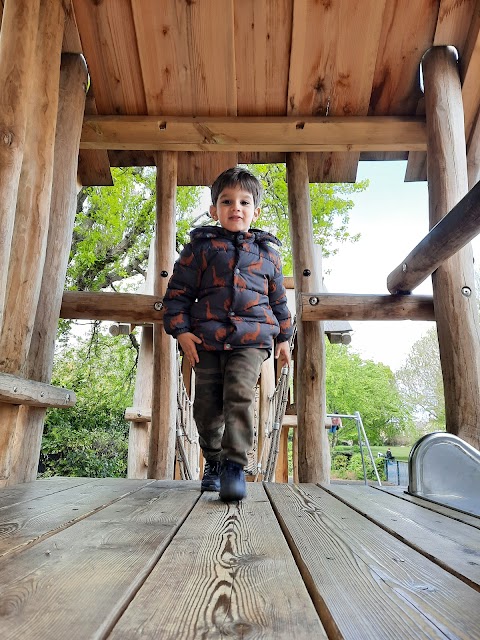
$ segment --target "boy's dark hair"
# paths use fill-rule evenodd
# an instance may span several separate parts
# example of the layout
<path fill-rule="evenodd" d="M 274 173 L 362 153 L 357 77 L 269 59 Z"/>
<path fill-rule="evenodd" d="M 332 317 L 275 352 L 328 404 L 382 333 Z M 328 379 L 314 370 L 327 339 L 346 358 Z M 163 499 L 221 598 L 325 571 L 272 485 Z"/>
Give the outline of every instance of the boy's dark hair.
<path fill-rule="evenodd" d="M 248 170 L 238 166 L 226 170 L 218 176 L 212 185 L 211 189 L 212 203 L 215 207 L 222 191 L 226 188 L 238 185 L 253 196 L 254 204 L 255 208 L 259 206 L 263 195 L 263 189 L 258 179 Z"/>

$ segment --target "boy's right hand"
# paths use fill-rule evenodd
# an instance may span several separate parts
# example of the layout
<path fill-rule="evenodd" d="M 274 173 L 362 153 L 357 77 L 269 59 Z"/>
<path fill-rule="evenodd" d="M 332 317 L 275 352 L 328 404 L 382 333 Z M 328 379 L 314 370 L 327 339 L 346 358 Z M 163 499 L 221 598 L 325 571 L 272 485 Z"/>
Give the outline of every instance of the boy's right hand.
<path fill-rule="evenodd" d="M 199 360 L 196 344 L 201 344 L 202 340 L 190 332 L 186 332 L 179 335 L 177 339 L 181 347 L 184 354 L 187 358 L 191 366 L 194 367 Z"/>

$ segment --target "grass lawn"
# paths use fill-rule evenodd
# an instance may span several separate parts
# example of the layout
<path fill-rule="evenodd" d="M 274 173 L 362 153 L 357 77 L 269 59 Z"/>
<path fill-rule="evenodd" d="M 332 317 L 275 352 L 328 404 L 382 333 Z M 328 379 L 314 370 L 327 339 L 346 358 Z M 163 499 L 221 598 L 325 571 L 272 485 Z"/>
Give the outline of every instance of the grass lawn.
<path fill-rule="evenodd" d="M 374 457 L 377 457 L 377 453 L 382 452 L 384 455 L 388 448 L 390 448 L 395 459 L 399 461 L 407 462 L 411 448 L 409 444 L 408 446 L 394 446 L 390 447 L 386 446 L 371 446 L 372 453 Z M 353 447 L 343 446 L 335 447 L 335 451 L 351 451 Z"/>

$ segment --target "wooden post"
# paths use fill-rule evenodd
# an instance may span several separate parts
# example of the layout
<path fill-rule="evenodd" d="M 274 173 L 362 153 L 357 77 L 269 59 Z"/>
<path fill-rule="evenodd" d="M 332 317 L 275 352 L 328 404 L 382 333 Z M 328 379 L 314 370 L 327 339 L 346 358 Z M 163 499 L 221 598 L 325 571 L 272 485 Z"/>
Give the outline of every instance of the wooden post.
<path fill-rule="evenodd" d="M 173 479 L 175 450 L 176 404 L 176 356 L 174 339 L 166 334 L 162 324 L 155 324 L 153 331 L 154 353 L 152 403 L 152 417 L 149 456 L 148 477 L 160 479 Z M 155 155 L 157 167 L 157 206 L 155 248 L 154 294 L 160 296 L 164 295 L 173 267 L 176 231 L 175 210 L 178 157 L 176 152 L 160 152 Z"/>
<path fill-rule="evenodd" d="M 45 262 L 39 300 L 25 373 L 26 378 L 42 382 L 50 382 L 53 366 L 54 348 L 75 217 L 77 188 L 76 181 L 80 138 L 83 119 L 87 81 L 87 70 L 83 57 L 77 54 L 63 54 L 60 73 L 60 90 L 55 142 L 52 195 L 50 209 L 50 218 Z M 36 478 L 45 413 L 44 408 L 21 406 L 18 414 L 10 483 L 31 482 Z"/>
<path fill-rule="evenodd" d="M 54 157 L 55 132 L 58 107 L 60 60 L 65 17 L 63 2 L 59 0 L 41 3 L 39 16 L 35 55 L 32 65 L 33 77 L 27 111 L 27 130 L 17 199 L 2 326 L 0 336 L 0 371 L 24 376 L 27 368 L 27 361 L 39 297 L 47 242 Z M 0 423 L 4 429 L 2 439 L 5 446 L 0 452 L 0 484 L 10 483 L 13 440 L 18 410 L 0 403 Z"/>
<path fill-rule="evenodd" d="M 458 435 L 475 447 L 480 448 L 480 339 L 471 247 L 469 244 L 438 268 L 432 276 L 434 305 L 445 394 L 446 426 L 448 432 Z M 434 47 L 425 54 L 422 62 L 424 79 L 427 131 L 429 207 L 431 228 L 468 192 L 463 109 L 460 83 L 454 51 L 446 47 Z"/>
<path fill-rule="evenodd" d="M 6 0 L 4 4 L 0 37 L 0 84 L 1 89 L 0 106 L 0 235 L 0 330 L 1 330 L 7 283 L 7 279 L 19 181 L 23 157 L 27 118 L 28 99 L 35 67 L 33 61 L 38 24 L 40 0 Z"/>
<path fill-rule="evenodd" d="M 152 390 L 153 378 L 153 326 L 143 326 L 141 332 L 141 336 L 133 401 L 134 409 L 146 410 L 151 415 Z M 139 479 L 146 479 L 148 470 L 149 443 L 151 423 L 149 421 L 137 422 L 130 422 L 128 451 L 128 468 L 127 472 L 128 478 Z M 153 238 L 150 246 L 148 268 L 143 294 L 152 294 L 155 269 L 155 242 Z"/>
<path fill-rule="evenodd" d="M 296 401 L 297 413 L 299 482 L 329 482 L 330 474 L 330 454 L 328 442 L 324 427 L 326 411 L 325 388 L 325 352 L 323 323 L 298 321 L 297 336 L 298 352 L 295 364 L 298 369 L 298 381 Z M 307 157 L 305 153 L 288 153 L 287 158 L 287 172 L 290 228 L 292 243 L 295 288 L 296 292 L 313 292 L 321 290 L 322 278 L 315 268 L 315 254 L 309 192 Z"/>

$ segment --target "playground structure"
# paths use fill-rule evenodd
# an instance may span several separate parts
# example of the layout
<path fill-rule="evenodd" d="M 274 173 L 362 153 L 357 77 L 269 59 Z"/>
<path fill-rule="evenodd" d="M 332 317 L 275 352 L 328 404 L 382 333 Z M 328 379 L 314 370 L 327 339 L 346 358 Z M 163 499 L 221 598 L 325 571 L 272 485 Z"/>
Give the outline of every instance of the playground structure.
<path fill-rule="evenodd" d="M 436 320 L 445 392 L 446 430 L 478 450 L 480 445 L 480 336 L 470 240 L 480 231 L 480 3 L 476 0 L 361 0 L 3 0 L 0 42 L 0 194 L 0 481 L 3 530 L 1 637 L 132 637 L 139 629 L 147 637 L 185 638 L 230 635 L 238 637 L 331 638 L 480 637 L 478 562 L 467 561 L 478 554 L 478 517 L 445 509 L 416 496 L 389 495 L 384 489 L 330 485 L 330 456 L 326 432 L 324 322 L 332 320 Z M 285 411 L 295 422 L 295 485 L 277 482 L 251 485 L 246 503 L 226 505 L 198 493 L 198 484 L 174 480 L 178 406 L 176 350 L 162 326 L 162 298 L 174 260 L 176 187 L 210 183 L 220 171 L 239 162 L 286 163 L 298 334 L 294 347 L 293 402 Z M 59 478 L 35 482 L 46 408 L 73 405 L 74 393 L 50 385 L 58 317 L 144 324 L 129 444 L 129 479 L 81 480 Z M 430 232 L 386 278 L 388 295 L 325 293 L 315 257 L 308 182 L 353 182 L 361 160 L 408 160 L 406 180 L 428 179 Z M 110 166 L 157 166 L 157 207 L 150 290 L 140 294 L 63 291 L 75 213 L 76 195 L 81 186 L 111 184 Z M 262 370 L 259 397 L 260 418 L 264 423 L 277 376 L 272 360 Z M 433 297 L 413 295 L 416 285 L 432 275 Z M 190 397 L 191 372 L 184 367 L 181 398 Z M 192 464 L 194 452 L 187 447 L 181 455 Z"/>

